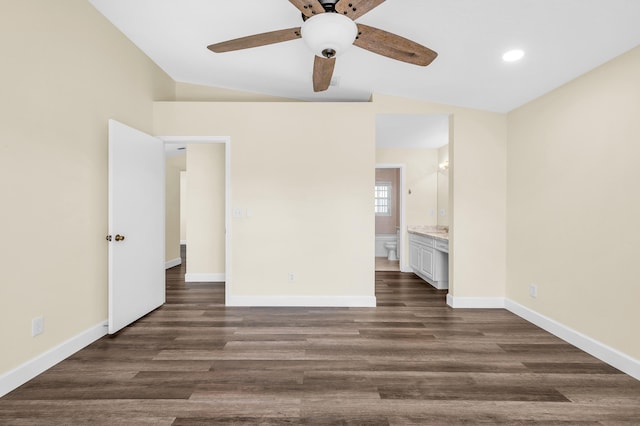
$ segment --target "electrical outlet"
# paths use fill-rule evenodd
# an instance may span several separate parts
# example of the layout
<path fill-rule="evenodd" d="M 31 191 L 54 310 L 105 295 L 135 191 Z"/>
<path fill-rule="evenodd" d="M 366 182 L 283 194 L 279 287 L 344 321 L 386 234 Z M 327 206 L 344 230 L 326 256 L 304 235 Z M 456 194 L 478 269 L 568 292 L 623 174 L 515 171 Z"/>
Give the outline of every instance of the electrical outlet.
<path fill-rule="evenodd" d="M 32 319 L 32 336 L 34 337 L 43 333 L 44 329 L 44 318 L 41 316 Z"/>
<path fill-rule="evenodd" d="M 294 273 L 290 272 L 289 274 L 288 272 L 288 281 L 291 282 L 295 282 L 295 278 L 296 278 Z"/>
<path fill-rule="evenodd" d="M 530 297 L 535 298 L 537 298 L 538 288 L 537 290 L 537 285 L 532 283 L 529 287 L 529 293 Z"/>

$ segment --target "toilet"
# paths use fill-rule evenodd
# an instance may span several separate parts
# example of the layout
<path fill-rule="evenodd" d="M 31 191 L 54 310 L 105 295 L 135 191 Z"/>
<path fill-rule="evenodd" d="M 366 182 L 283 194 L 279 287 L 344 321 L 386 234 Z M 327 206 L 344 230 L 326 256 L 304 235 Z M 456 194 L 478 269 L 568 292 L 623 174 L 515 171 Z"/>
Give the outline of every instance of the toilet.
<path fill-rule="evenodd" d="M 397 258 L 396 252 L 397 248 L 397 243 L 396 241 L 392 241 L 390 242 L 386 242 L 384 245 L 385 249 L 389 252 L 388 253 L 387 259 L 391 261 L 399 260 Z"/>

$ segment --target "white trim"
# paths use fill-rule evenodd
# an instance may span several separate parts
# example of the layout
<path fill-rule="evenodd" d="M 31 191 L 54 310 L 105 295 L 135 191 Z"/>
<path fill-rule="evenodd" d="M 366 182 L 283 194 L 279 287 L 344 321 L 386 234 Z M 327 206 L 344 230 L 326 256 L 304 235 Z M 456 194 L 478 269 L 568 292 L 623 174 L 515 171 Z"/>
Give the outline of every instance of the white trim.
<path fill-rule="evenodd" d="M 185 276 L 185 282 L 226 282 L 225 273 L 186 273 Z"/>
<path fill-rule="evenodd" d="M 229 136 L 158 136 L 156 137 L 167 143 L 227 143 L 231 140 Z"/>
<path fill-rule="evenodd" d="M 640 381 L 640 361 L 586 335 L 507 298 L 456 297 L 447 293 L 447 304 L 453 308 L 503 308 L 554 335 L 600 360 Z"/>
<path fill-rule="evenodd" d="M 176 258 L 165 262 L 165 269 L 168 269 L 176 266 L 181 265 L 182 261 L 181 258 Z"/>
<path fill-rule="evenodd" d="M 231 141 L 230 137 L 227 137 L 225 143 L 225 305 L 228 305 L 227 300 L 232 290 L 232 267 L 231 258 L 232 236 L 232 219 L 231 209 L 232 211 L 231 195 L 232 191 L 231 186 Z"/>
<path fill-rule="evenodd" d="M 486 309 L 490 309 L 505 308 L 505 299 L 500 297 L 456 297 L 448 293 L 446 299 L 446 304 L 453 308 L 463 308 Z"/>
<path fill-rule="evenodd" d="M 14 369 L 7 372 L 0 376 L 0 398 L 65 359 L 107 334 L 107 321 L 103 321 L 73 337 L 53 348 L 41 354 L 19 366 Z"/>
<path fill-rule="evenodd" d="M 180 240 L 180 245 L 187 245 L 187 241 L 185 240 Z"/>
<path fill-rule="evenodd" d="M 229 296 L 227 299 L 227 306 L 278 307 L 376 307 L 376 300 L 375 296 Z"/>
<path fill-rule="evenodd" d="M 505 308 L 511 312 L 629 375 L 640 381 L 640 361 L 547 317 L 509 299 L 495 298 L 453 297 L 448 293 L 447 304 L 455 308 Z M 107 334 L 107 322 L 103 321 L 40 355 L 0 376 L 0 398 L 65 359 Z M 334 307 L 376 307 L 376 297 L 345 296 L 229 296 L 227 306 L 281 306 Z"/>
<path fill-rule="evenodd" d="M 640 381 L 640 360 L 631 357 L 621 352 L 552 319 L 534 311 L 514 301 L 507 299 L 505 302 L 506 309 L 552 334 L 595 357 L 631 376 Z"/>

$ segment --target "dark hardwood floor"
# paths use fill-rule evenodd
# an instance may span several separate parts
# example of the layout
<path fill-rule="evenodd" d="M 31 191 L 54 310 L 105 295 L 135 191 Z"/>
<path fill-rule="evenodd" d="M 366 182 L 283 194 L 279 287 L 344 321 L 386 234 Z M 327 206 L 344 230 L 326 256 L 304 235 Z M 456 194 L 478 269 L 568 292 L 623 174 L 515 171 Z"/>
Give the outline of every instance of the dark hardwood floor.
<path fill-rule="evenodd" d="M 105 337 L 0 399 L 0 425 L 53 424 L 76 425 L 101 424 L 109 425 L 304 424 L 438 425 L 445 424 L 640 424 L 640 383 L 505 310 L 453 310 L 445 305 L 445 291 L 437 291 L 410 273 L 376 272 L 377 308 L 225 308 L 223 284 L 183 283 L 184 265 L 167 270 L 167 304 L 114 337 Z"/>

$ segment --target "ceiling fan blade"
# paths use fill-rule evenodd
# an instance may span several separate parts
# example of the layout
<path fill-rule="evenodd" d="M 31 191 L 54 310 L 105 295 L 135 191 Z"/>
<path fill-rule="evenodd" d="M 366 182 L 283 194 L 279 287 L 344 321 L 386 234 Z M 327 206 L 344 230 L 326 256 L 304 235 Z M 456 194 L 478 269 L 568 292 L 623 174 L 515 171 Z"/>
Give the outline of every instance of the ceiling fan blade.
<path fill-rule="evenodd" d="M 301 37 L 301 28 L 299 27 L 280 30 L 252 35 L 222 42 L 207 46 L 208 49 L 216 53 L 220 53 L 256 47 L 287 41 L 299 38 Z"/>
<path fill-rule="evenodd" d="M 314 92 L 319 92 L 327 90 L 330 85 L 335 65 L 335 57 L 331 58 L 322 58 L 318 56 L 314 56 L 313 83 Z"/>
<path fill-rule="evenodd" d="M 304 16 L 309 17 L 318 14 L 325 13 L 325 9 L 318 0 L 289 0 L 293 5 L 301 11 Z"/>
<path fill-rule="evenodd" d="M 427 66 L 439 55 L 434 51 L 422 45 L 392 33 L 372 27 L 361 24 L 357 24 L 358 28 L 358 35 L 354 43 L 356 46 L 387 57 L 397 60 L 421 66 Z"/>
<path fill-rule="evenodd" d="M 358 18 L 381 4 L 386 0 L 340 0 L 335 4 L 335 8 L 338 13 L 343 14 L 354 20 Z"/>

